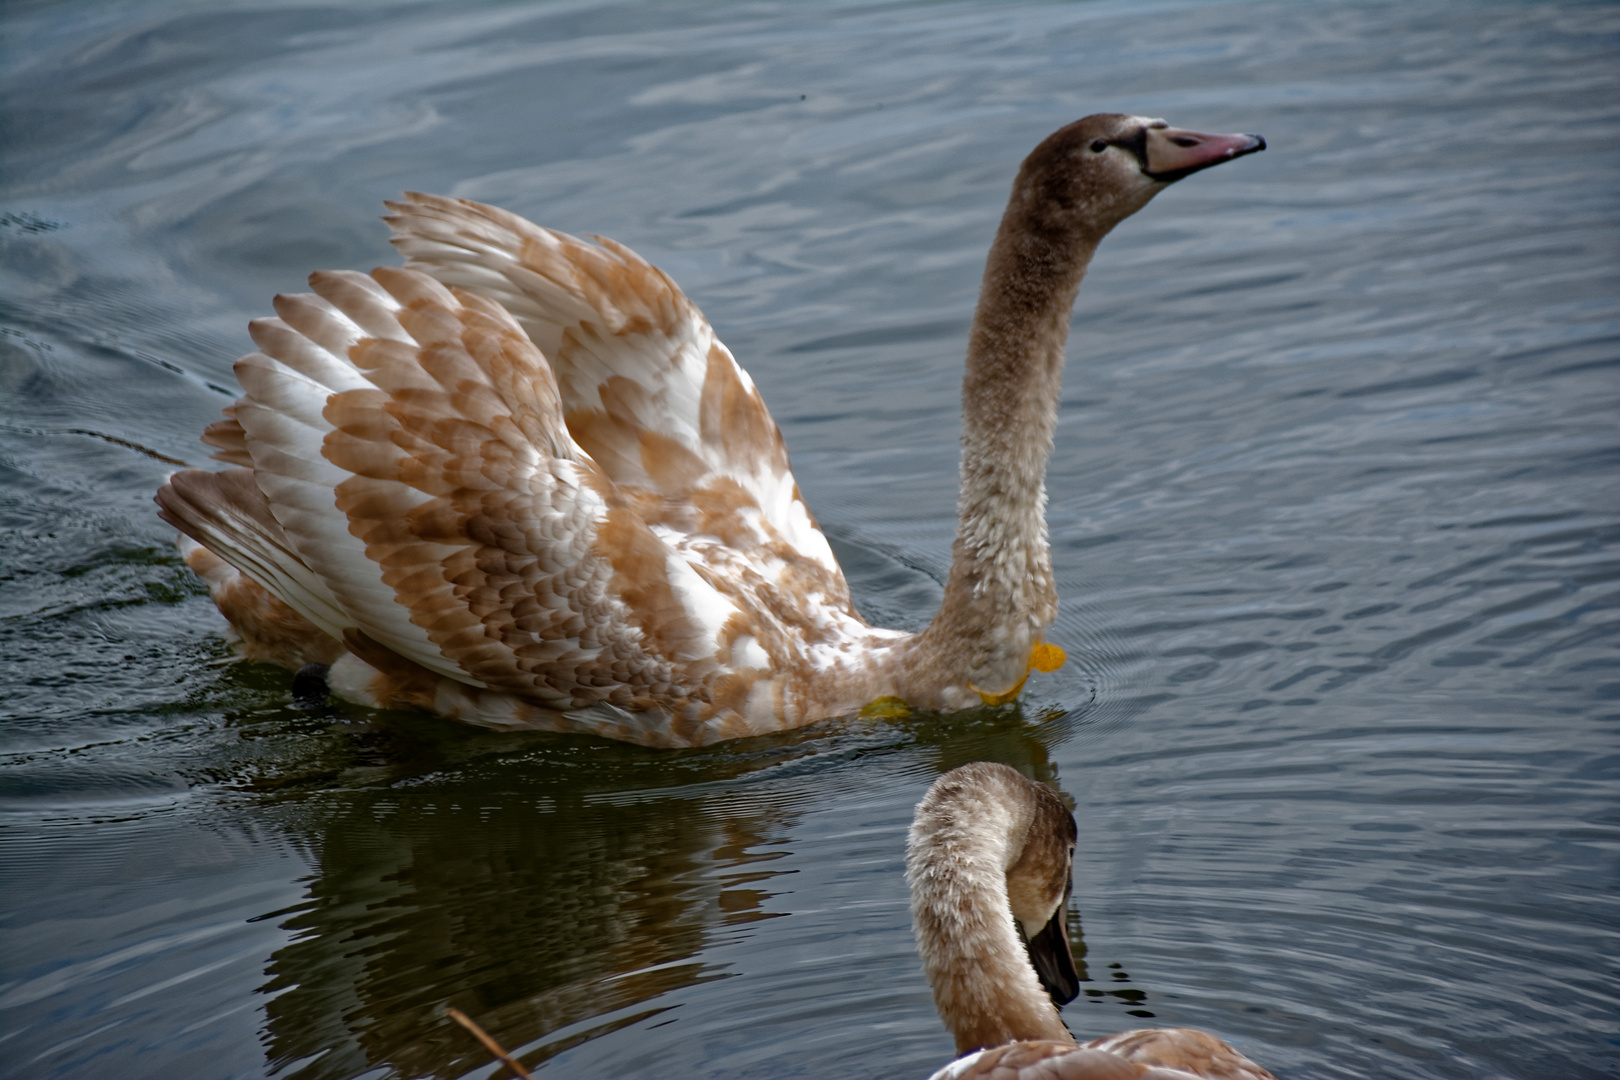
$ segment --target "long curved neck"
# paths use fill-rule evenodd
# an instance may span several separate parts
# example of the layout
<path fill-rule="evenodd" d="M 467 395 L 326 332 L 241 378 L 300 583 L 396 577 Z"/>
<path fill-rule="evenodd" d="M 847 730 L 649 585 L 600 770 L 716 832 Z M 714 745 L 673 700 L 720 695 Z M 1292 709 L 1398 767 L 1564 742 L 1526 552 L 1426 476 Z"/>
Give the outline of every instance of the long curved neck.
<path fill-rule="evenodd" d="M 1021 1039 L 1073 1041 L 1031 966 L 1011 912 L 1006 873 L 1019 861 L 1038 808 L 1028 792 L 987 770 L 970 766 L 968 779 L 935 785 L 918 809 L 908 844 L 907 879 L 911 886 L 914 929 L 939 1014 L 955 1037 L 958 1054 Z"/>
<path fill-rule="evenodd" d="M 1085 271 L 1100 238 L 1053 225 L 1041 212 L 1034 194 L 1020 184 L 1016 187 L 990 252 L 968 348 L 963 391 L 962 461 L 957 534 L 942 608 L 924 636 L 980 685 L 993 691 L 1004 668 L 1013 680 L 1023 677 L 1030 643 L 1055 619 L 1057 606 L 1045 520 L 1045 470 L 1052 447 L 1070 312 Z"/>

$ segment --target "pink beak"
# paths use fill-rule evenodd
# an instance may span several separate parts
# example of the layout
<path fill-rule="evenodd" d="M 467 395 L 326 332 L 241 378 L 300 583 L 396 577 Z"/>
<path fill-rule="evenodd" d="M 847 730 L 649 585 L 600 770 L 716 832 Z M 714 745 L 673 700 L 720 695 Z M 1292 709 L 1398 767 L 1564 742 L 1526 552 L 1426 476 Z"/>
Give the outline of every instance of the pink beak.
<path fill-rule="evenodd" d="M 1248 134 L 1209 134 L 1165 127 L 1149 127 L 1147 131 L 1144 172 L 1153 179 L 1169 183 L 1201 170 L 1235 158 L 1264 150 L 1267 144 L 1262 136 Z"/>

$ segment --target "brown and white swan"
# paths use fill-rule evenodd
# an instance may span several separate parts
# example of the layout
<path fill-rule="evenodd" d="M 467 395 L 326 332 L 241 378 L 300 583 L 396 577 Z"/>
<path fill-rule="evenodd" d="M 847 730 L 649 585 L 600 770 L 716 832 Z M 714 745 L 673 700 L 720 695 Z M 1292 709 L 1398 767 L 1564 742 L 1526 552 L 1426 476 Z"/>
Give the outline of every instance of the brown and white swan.
<path fill-rule="evenodd" d="M 955 1038 L 958 1058 L 934 1074 L 932 1080 L 1274 1080 L 1273 1075 L 1212 1035 L 1192 1029 L 1139 1029 L 1078 1043 L 1060 1020 L 1057 1005 L 1071 1000 L 1079 990 L 1065 925 L 1076 833 L 1074 818 L 1055 792 L 1000 764 L 977 761 L 940 776 L 917 807 L 909 835 L 906 867 L 917 943 L 940 1016 Z"/>
<path fill-rule="evenodd" d="M 471 201 L 408 193 L 387 218 L 407 267 L 314 273 L 311 294 L 276 296 L 276 316 L 250 324 L 257 351 L 234 366 L 244 393 L 202 437 L 231 470 L 174 474 L 156 499 L 248 657 L 297 669 L 314 664 L 336 696 L 370 706 L 425 709 L 485 727 L 579 731 L 655 746 L 689 746 L 792 728 L 880 703 L 947 711 L 1014 699 L 1032 667 L 1054 667 L 1063 654 L 1042 639 L 1057 610 L 1044 516 L 1044 475 L 1052 441 L 1070 310 L 1087 264 L 1102 237 L 1173 181 L 1265 146 L 1259 137 L 1177 131 L 1159 120 L 1101 113 L 1064 126 L 1025 159 L 989 256 L 966 357 L 958 534 L 940 613 L 920 634 L 869 627 L 855 610 L 841 570 L 796 487 L 782 437 L 751 380 L 674 282 L 619 243 L 575 238 Z"/>

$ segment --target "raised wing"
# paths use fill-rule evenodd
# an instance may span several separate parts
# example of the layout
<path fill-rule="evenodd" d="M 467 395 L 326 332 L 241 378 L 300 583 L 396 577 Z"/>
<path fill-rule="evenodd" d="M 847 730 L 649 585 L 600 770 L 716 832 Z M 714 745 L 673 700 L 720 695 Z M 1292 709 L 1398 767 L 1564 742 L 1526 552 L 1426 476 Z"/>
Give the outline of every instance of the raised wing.
<path fill-rule="evenodd" d="M 180 473 L 158 497 L 170 522 L 241 569 L 328 634 L 366 648 L 373 642 L 440 675 L 563 710 L 607 703 L 634 710 L 658 702 L 679 712 L 685 689 L 701 685 L 714 663 L 715 642 L 735 609 L 653 533 L 613 482 L 569 435 L 552 371 L 521 328 L 492 300 L 448 288 L 414 270 L 378 269 L 371 275 L 324 271 L 310 277 L 316 295 L 277 296 L 277 318 L 256 321 L 251 328 L 260 350 L 235 365 L 245 393 L 209 436 L 228 460 L 251 463 L 252 473 Z"/>
<path fill-rule="evenodd" d="M 552 365 L 571 436 L 648 519 L 689 534 L 713 534 L 735 549 L 765 549 L 784 546 L 797 557 L 815 561 L 831 584 L 828 602 L 847 608 L 848 594 L 840 568 L 795 485 L 783 439 L 756 388 L 698 310 L 669 278 L 624 246 L 600 237 L 593 243 L 537 226 L 506 211 L 471 201 L 412 193 L 389 205 L 393 241 L 409 263 L 442 282 L 494 300 L 509 311 Z"/>

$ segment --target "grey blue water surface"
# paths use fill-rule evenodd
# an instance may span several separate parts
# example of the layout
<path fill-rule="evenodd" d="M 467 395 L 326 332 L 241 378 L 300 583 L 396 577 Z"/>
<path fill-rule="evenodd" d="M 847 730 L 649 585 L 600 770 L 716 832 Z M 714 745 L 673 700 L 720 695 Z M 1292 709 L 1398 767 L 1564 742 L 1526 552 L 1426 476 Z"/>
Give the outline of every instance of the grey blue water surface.
<path fill-rule="evenodd" d="M 1071 929 L 1088 981 L 1065 1017 L 1082 1037 L 1145 1023 L 1207 1027 L 1286 1077 L 1616 1077 L 1620 1051 L 1620 5 L 1601 3 L 364 3 L 62 1 L 0 10 L 0 642 L 5 684 L 0 731 L 0 1075 L 7 1077 L 490 1077 L 495 1067 L 442 1007 L 465 1009 L 544 1077 L 922 1077 L 951 1055 L 913 953 L 901 861 L 911 806 L 941 770 L 981 757 L 1010 763 L 1073 797 L 1081 830 Z M 379 202 L 406 188 L 479 197 L 559 228 L 624 240 L 682 282 L 762 388 L 869 618 L 914 629 L 931 616 L 952 538 L 960 361 L 983 258 L 1019 158 L 1051 129 L 1090 111 L 1131 111 L 1206 130 L 1263 132 L 1271 150 L 1177 185 L 1106 241 L 1077 306 L 1049 491 L 1067 668 L 1034 681 L 1020 708 L 880 722 L 834 721 L 789 735 L 672 754 L 575 737 L 491 735 L 425 717 L 296 705 L 286 672 L 231 661 L 219 617 L 179 561 L 149 498 L 171 468 L 206 462 L 195 436 L 228 401 L 247 323 L 313 269 L 391 264 Z"/>

